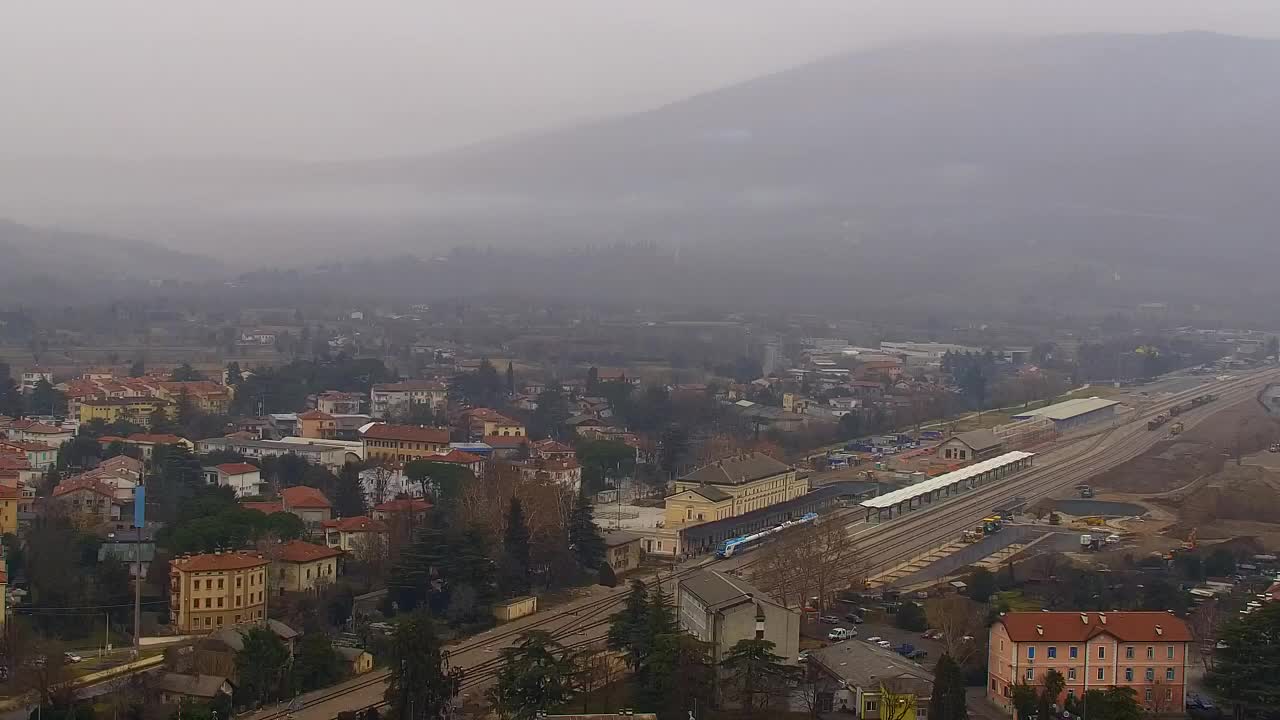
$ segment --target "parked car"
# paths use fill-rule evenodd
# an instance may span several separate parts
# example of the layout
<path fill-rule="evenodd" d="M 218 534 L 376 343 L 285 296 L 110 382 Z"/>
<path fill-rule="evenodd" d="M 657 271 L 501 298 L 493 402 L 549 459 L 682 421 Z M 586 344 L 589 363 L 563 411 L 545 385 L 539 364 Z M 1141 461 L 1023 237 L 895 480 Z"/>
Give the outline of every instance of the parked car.
<path fill-rule="evenodd" d="M 835 642 L 840 642 L 851 638 L 856 637 L 856 632 L 844 628 L 836 627 L 828 635 L 828 639 Z"/>
<path fill-rule="evenodd" d="M 908 643 L 904 643 L 894 649 L 896 652 L 904 656 L 908 656 L 916 650 L 913 644 Z"/>
<path fill-rule="evenodd" d="M 908 658 L 914 660 L 920 660 L 928 657 L 928 653 L 926 650 L 921 649 L 917 649 L 907 655 Z"/>
<path fill-rule="evenodd" d="M 845 619 L 856 624 L 861 624 L 865 621 L 862 616 L 856 613 L 851 613 L 845 614 Z"/>
<path fill-rule="evenodd" d="M 883 639 L 879 636 L 872 636 L 867 638 L 866 637 L 867 642 L 872 643 L 878 643 Z"/>
<path fill-rule="evenodd" d="M 805 663 L 809 661 L 810 656 L 808 651 L 801 651 L 797 657 L 797 661 L 801 663 Z"/>
<path fill-rule="evenodd" d="M 65 652 L 63 655 L 65 663 L 80 663 L 83 659 L 81 656 L 72 652 Z"/>
<path fill-rule="evenodd" d="M 820 623 L 825 624 L 829 624 L 834 625 L 840 622 L 839 618 L 829 615 L 823 615 L 819 617 Z"/>
<path fill-rule="evenodd" d="M 887 640 L 879 640 L 876 644 L 880 647 L 887 649 L 892 648 L 892 643 Z"/>

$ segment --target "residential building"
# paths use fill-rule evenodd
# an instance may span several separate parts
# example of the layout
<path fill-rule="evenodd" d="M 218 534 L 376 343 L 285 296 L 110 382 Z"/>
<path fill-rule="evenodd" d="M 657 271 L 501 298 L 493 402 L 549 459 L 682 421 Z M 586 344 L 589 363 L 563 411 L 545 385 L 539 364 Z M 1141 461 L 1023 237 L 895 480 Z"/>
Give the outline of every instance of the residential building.
<path fill-rule="evenodd" d="M 18 513 L 23 500 L 21 489 L 0 484 L 0 534 L 16 533 L 18 529 Z"/>
<path fill-rule="evenodd" d="M 606 547 L 606 560 L 615 574 L 620 575 L 638 568 L 643 557 L 643 553 L 641 545 L 642 538 L 636 534 L 624 531 L 604 532 L 603 537 Z"/>
<path fill-rule="evenodd" d="M 219 696 L 226 696 L 228 704 L 234 692 L 234 687 L 228 678 L 222 676 L 168 672 L 162 672 L 155 678 L 155 689 L 162 704 L 180 706 L 185 703 L 198 703 L 209 704 L 219 700 Z"/>
<path fill-rule="evenodd" d="M 107 444 L 118 441 L 126 446 L 138 448 L 143 460 L 149 461 L 154 454 L 155 448 L 162 446 L 178 446 L 194 451 L 194 444 L 189 440 L 180 436 L 172 434 L 135 433 L 126 438 L 108 437 L 99 438 L 100 443 Z"/>
<path fill-rule="evenodd" d="M 304 592 L 316 590 L 324 585 L 333 583 L 337 575 L 337 558 L 343 554 L 342 550 L 298 540 L 293 540 L 275 549 L 273 553 L 273 586 L 277 588 L 281 594 L 285 592 Z"/>
<path fill-rule="evenodd" d="M 361 648 L 342 646 L 335 646 L 334 650 L 339 656 L 350 675 L 356 676 L 371 672 L 374 666 L 374 658 L 368 651 Z"/>
<path fill-rule="evenodd" d="M 237 498 L 256 496 L 263 494 L 267 483 L 262 479 L 260 470 L 257 466 L 246 463 L 226 463 L 204 469 L 207 483 L 223 487 L 231 487 L 234 491 Z"/>
<path fill-rule="evenodd" d="M 162 412 L 171 420 L 176 418 L 176 404 L 166 400 L 150 397 L 113 397 L 81 400 L 79 410 L 79 421 L 84 424 L 98 419 L 108 424 L 120 421 L 126 421 L 150 429 L 152 416 L 157 412 Z"/>
<path fill-rule="evenodd" d="M 478 477 L 482 474 L 485 461 L 483 457 L 459 450 L 451 447 L 448 452 L 442 455 L 430 458 L 430 462 L 437 462 L 458 465 L 466 468 Z"/>
<path fill-rule="evenodd" d="M 9 440 L 44 444 L 57 448 L 70 441 L 74 436 L 74 431 L 36 421 L 24 420 L 14 420 L 7 431 Z"/>
<path fill-rule="evenodd" d="M 979 429 L 956 434 L 936 447 L 934 452 L 937 459 L 949 462 L 972 462 L 989 458 L 1001 454 L 1004 449 L 1004 441 L 991 430 L 987 429 Z"/>
<path fill-rule="evenodd" d="M 162 381 L 149 384 L 152 396 L 170 401 L 176 404 L 184 399 L 192 404 L 200 412 L 211 415 L 224 415 L 228 413 L 233 397 L 233 388 L 217 382 L 206 380 L 197 381 Z"/>
<path fill-rule="evenodd" d="M 665 526 L 669 528 L 732 517 L 799 497 L 808 491 L 808 480 L 799 476 L 794 468 L 762 453 L 749 453 L 725 458 L 700 468 L 676 480 L 673 493 L 666 498 Z"/>
<path fill-rule="evenodd" d="M 385 418 L 409 413 L 416 406 L 426 406 L 437 412 L 447 409 L 448 389 L 444 383 L 424 380 L 409 380 L 400 382 L 373 385 L 370 393 L 371 413 L 374 417 Z"/>
<path fill-rule="evenodd" d="M 1012 612 L 1002 614 L 989 630 L 988 699 L 1005 709 L 1012 710 L 1012 688 L 1019 683 L 1041 685 L 1044 674 L 1052 668 L 1062 674 L 1066 684 L 1059 702 L 1064 703 L 1067 697 L 1081 698 L 1089 690 L 1121 686 L 1135 689 L 1138 701 L 1148 709 L 1180 711 L 1185 705 L 1187 676 L 1194 658 L 1193 638 L 1185 621 L 1169 612 Z"/>
<path fill-rule="evenodd" d="M 719 663 L 740 640 L 763 639 L 775 643 L 775 653 L 791 663 L 797 662 L 799 649 L 800 613 L 774 601 L 770 596 L 747 582 L 726 573 L 709 570 L 698 570 L 678 582 L 675 604 L 680 627 L 704 642 L 710 643 L 714 662 Z"/>
<path fill-rule="evenodd" d="M 530 443 L 530 452 L 532 456 L 536 458 L 557 459 L 563 459 L 576 458 L 576 451 L 573 447 L 552 439 L 546 439 Z"/>
<path fill-rule="evenodd" d="M 430 459 L 449 451 L 449 429 L 422 426 L 381 423 L 372 423 L 363 430 L 362 435 L 366 459 L 372 462 L 384 462 L 396 465 L 419 459 Z"/>
<path fill-rule="evenodd" d="M 222 552 L 176 558 L 170 562 L 170 615 L 177 630 L 182 633 L 207 632 L 216 628 L 264 619 L 266 607 L 266 572 L 271 562 L 257 553 L 239 552 Z"/>
<path fill-rule="evenodd" d="M 316 530 L 325 521 L 331 519 L 332 513 L 332 505 L 325 495 L 318 489 L 306 486 L 296 486 L 283 489 L 280 493 L 280 499 L 284 511 L 298 516 L 310 530 Z"/>
<path fill-rule="evenodd" d="M 197 445 L 199 452 L 206 453 L 218 450 L 229 450 L 249 458 L 264 458 L 292 454 L 302 458 L 313 464 L 322 466 L 336 471 L 347 462 L 359 462 L 362 458 L 361 453 L 339 444 L 337 440 L 329 443 L 307 441 L 301 438 L 298 442 L 253 439 L 241 437 L 229 436 L 221 438 L 212 438 L 199 441 Z"/>
<path fill-rule="evenodd" d="M 479 440 L 489 436 L 516 437 L 524 437 L 526 433 L 524 425 L 518 421 L 509 418 L 489 408 L 477 408 L 468 410 L 463 413 L 463 418 L 467 423 L 470 439 Z"/>
<path fill-rule="evenodd" d="M 926 669 L 894 652 L 866 642 L 850 640 L 809 651 L 806 669 L 814 686 L 813 695 L 818 713 L 849 712 L 855 717 L 871 720 L 890 717 L 926 719 L 932 692 L 932 677 Z M 886 712 L 882 688 L 888 690 L 893 700 L 914 705 L 914 713 L 910 707 Z"/>
<path fill-rule="evenodd" d="M 55 487 L 52 494 L 52 500 L 64 509 L 78 527 L 86 528 L 117 521 L 121 518 L 121 502 L 117 497 L 117 488 L 94 477 L 77 477 L 64 480 Z"/>
<path fill-rule="evenodd" d="M 565 459 L 535 459 L 522 462 L 518 466 L 522 477 L 529 480 L 540 480 L 557 484 L 576 492 L 580 489 L 582 476 L 582 467 L 574 457 Z"/>
<path fill-rule="evenodd" d="M 327 440 L 337 439 L 337 422 L 333 415 L 319 410 L 310 410 L 297 416 L 298 422 L 298 434 L 304 438 Z"/>
<path fill-rule="evenodd" d="M 316 410 L 332 415 L 349 415 L 360 414 L 363 402 L 363 398 L 360 394 L 335 391 L 326 391 L 316 396 Z"/>
<path fill-rule="evenodd" d="M 24 370 L 20 378 L 20 389 L 22 393 L 29 394 L 34 391 L 36 387 L 42 380 L 52 385 L 53 379 L 52 371 L 38 366 Z"/>
<path fill-rule="evenodd" d="M 41 443 L 25 441 L 0 441 L 0 453 L 7 453 L 25 457 L 28 465 L 31 469 L 43 472 L 56 463 L 57 457 L 57 448 Z"/>
<path fill-rule="evenodd" d="M 432 506 L 429 502 L 419 498 L 397 498 L 375 506 L 373 510 L 373 519 L 399 526 L 420 527 L 425 523 L 427 514 Z"/>
<path fill-rule="evenodd" d="M 365 516 L 356 516 L 325 521 L 321 523 L 325 534 L 325 543 L 328 547 L 352 553 L 359 559 L 363 553 L 375 547 L 379 541 L 385 542 L 387 531 L 386 525 L 381 521 Z"/>
<path fill-rule="evenodd" d="M 483 437 L 482 442 L 491 448 L 493 457 L 499 459 L 512 458 L 526 454 L 528 446 L 528 438 L 524 436 L 507 436 L 493 435 Z"/>
<path fill-rule="evenodd" d="M 153 532 L 149 529 L 144 529 L 140 538 L 137 531 L 132 529 L 122 532 L 107 532 L 103 542 L 98 547 L 98 561 L 101 562 L 109 558 L 120 561 L 128 568 L 131 578 L 139 577 L 139 568 L 141 572 L 140 577 L 146 578 L 156 555 L 156 545 Z"/>

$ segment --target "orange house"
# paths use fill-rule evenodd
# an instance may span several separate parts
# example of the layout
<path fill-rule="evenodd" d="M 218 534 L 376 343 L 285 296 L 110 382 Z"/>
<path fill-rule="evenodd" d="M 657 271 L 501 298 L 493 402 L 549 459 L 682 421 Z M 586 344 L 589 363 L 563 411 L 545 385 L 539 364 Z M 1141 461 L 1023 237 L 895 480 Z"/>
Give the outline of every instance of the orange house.
<path fill-rule="evenodd" d="M 1011 711 L 1013 687 L 1019 683 L 1041 686 L 1045 674 L 1052 669 L 1062 674 L 1066 682 L 1060 704 L 1069 696 L 1081 698 L 1088 690 L 1127 686 L 1135 689 L 1138 702 L 1152 712 L 1179 712 L 1185 707 L 1186 677 L 1190 665 L 1192 636 L 1184 620 L 1166 612 L 1005 612 L 990 628 L 988 699 Z"/>
<path fill-rule="evenodd" d="M 299 433 L 301 437 L 317 439 L 333 439 L 337 437 L 336 419 L 329 414 L 316 409 L 297 415 L 299 423 Z"/>

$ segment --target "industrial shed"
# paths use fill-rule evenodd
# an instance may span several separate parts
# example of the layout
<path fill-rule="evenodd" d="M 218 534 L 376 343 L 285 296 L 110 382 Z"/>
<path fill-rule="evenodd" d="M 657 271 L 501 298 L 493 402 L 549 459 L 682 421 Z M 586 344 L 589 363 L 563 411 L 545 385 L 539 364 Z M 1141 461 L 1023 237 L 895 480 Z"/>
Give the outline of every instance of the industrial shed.
<path fill-rule="evenodd" d="M 1040 417 L 1046 417 L 1053 421 L 1055 428 L 1058 432 L 1064 432 L 1078 427 L 1114 417 L 1120 402 L 1095 397 L 1067 401 L 1042 408 L 1025 412 L 1012 416 L 1012 420 L 1028 420 Z"/>

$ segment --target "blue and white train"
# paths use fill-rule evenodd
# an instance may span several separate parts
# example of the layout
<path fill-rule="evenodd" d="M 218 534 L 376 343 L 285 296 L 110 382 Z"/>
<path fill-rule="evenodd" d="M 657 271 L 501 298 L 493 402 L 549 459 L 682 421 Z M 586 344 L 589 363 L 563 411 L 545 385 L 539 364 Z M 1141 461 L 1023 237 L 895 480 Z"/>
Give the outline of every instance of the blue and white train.
<path fill-rule="evenodd" d="M 749 535 L 732 538 L 723 542 L 716 552 L 718 558 L 727 558 L 750 549 L 772 536 L 794 526 L 811 523 L 817 519 L 817 513 L 808 513 L 795 520 L 790 520 L 773 527 Z"/>

